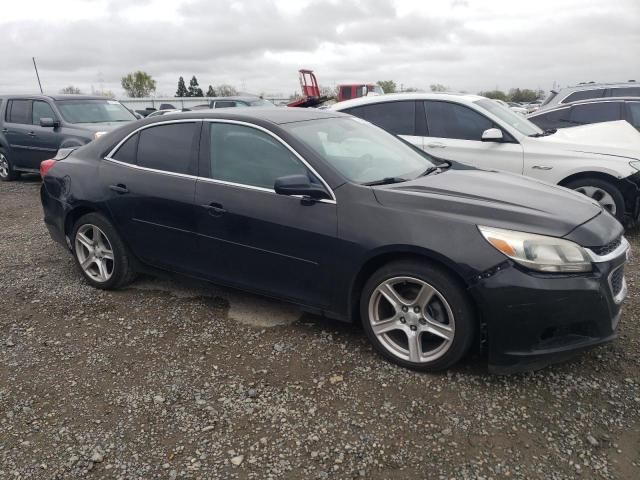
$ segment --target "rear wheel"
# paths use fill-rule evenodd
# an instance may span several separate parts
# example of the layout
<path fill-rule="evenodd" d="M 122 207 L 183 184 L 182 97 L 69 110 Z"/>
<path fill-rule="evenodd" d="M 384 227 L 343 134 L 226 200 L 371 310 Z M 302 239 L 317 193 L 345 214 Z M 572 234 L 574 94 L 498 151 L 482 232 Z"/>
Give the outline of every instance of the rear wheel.
<path fill-rule="evenodd" d="M 472 306 L 464 290 L 452 276 L 441 268 L 428 264 L 404 260 L 390 263 L 373 274 L 364 287 L 360 307 L 363 326 L 370 341 L 377 351 L 393 362 L 405 367 L 425 371 L 434 371 L 448 368 L 460 360 L 469 349 L 475 336 L 476 324 Z"/>
<path fill-rule="evenodd" d="M 4 150 L 0 149 L 0 181 L 10 181 L 18 179 L 20 177 L 20 173 L 15 171 L 12 164 Z"/>
<path fill-rule="evenodd" d="M 597 178 L 592 178 L 588 177 L 568 182 L 565 186 L 589 197 L 598 202 L 604 208 L 621 222 L 624 222 L 625 206 L 624 197 L 618 188 L 611 182 Z"/>
<path fill-rule="evenodd" d="M 90 213 L 81 217 L 74 226 L 72 241 L 74 257 L 87 282 L 94 287 L 102 289 L 114 289 L 122 286 L 132 281 L 135 273 L 132 267 L 131 257 L 111 223 L 102 215 L 95 213 Z"/>

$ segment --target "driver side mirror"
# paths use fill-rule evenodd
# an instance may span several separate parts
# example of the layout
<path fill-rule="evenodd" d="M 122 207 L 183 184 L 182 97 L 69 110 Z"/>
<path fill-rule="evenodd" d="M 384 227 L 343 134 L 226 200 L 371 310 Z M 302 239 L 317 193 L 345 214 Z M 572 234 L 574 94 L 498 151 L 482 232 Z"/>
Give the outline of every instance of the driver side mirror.
<path fill-rule="evenodd" d="M 501 142 L 504 138 L 502 130 L 498 128 L 490 128 L 486 130 L 482 133 L 481 141 L 485 142 Z"/>
<path fill-rule="evenodd" d="M 311 183 L 309 179 L 306 175 L 290 175 L 277 178 L 275 181 L 274 189 L 277 194 L 292 196 L 302 196 L 314 200 L 324 199 L 328 198 L 327 192 L 325 190 L 322 186 Z"/>
<path fill-rule="evenodd" d="M 51 127 L 56 128 L 60 125 L 59 121 L 49 117 L 43 117 L 41 118 L 40 119 L 40 126 L 43 127 Z"/>

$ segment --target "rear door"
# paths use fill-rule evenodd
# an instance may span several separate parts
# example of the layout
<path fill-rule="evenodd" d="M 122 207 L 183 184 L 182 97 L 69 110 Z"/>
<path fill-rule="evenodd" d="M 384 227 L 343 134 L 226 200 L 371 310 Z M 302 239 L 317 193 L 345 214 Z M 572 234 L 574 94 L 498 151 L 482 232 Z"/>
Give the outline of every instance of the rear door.
<path fill-rule="evenodd" d="M 200 121 L 178 121 L 150 126 L 133 135 L 110 157 L 103 161 L 100 168 L 101 180 L 105 190 L 106 203 L 116 222 L 119 231 L 135 255 L 147 263 L 174 271 L 193 272 L 199 260 L 195 255 L 195 242 L 194 238 L 195 212 L 193 203 L 196 180 L 198 142 L 201 125 Z"/>
<path fill-rule="evenodd" d="M 308 175 L 311 180 L 322 184 L 314 172 L 288 147 L 265 130 L 255 126 L 230 122 L 207 122 L 203 128 L 203 143 L 201 148 L 200 175 L 196 188 L 198 251 L 200 273 L 212 280 L 300 302 L 309 305 L 326 306 L 333 280 L 325 277 L 329 260 L 335 249 L 337 226 L 336 202 L 332 200 L 308 202 L 296 197 L 279 195 L 273 190 L 276 177 L 297 174 Z"/>
<path fill-rule="evenodd" d="M 423 138 L 426 133 L 426 122 L 422 102 L 417 102 L 413 100 L 400 100 L 402 101 L 384 102 L 379 102 L 352 108 L 344 111 L 345 112 L 368 121 L 393 134 L 401 137 L 419 148 L 423 148 Z"/>
<path fill-rule="evenodd" d="M 424 150 L 433 155 L 444 159 L 456 161 L 484 169 L 493 169 L 502 170 L 523 174 L 523 150 L 520 144 L 510 137 L 508 133 L 502 129 L 505 138 L 505 142 L 482 142 L 482 133 L 489 128 L 501 128 L 491 120 L 474 109 L 464 105 L 445 101 L 425 101 L 426 120 L 428 133 L 424 140 Z"/>
<path fill-rule="evenodd" d="M 10 158 L 15 167 L 30 169 L 35 165 L 39 156 L 33 148 L 33 138 L 35 135 L 32 128 L 32 101 L 29 99 L 12 99 L 8 101 L 5 118 L 5 122 L 2 131 L 6 135 L 10 150 Z"/>

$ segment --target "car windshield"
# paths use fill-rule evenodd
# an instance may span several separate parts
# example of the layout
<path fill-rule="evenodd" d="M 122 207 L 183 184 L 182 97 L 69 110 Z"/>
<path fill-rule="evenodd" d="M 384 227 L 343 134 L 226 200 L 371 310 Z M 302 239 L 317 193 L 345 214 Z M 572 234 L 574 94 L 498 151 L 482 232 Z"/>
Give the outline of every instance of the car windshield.
<path fill-rule="evenodd" d="M 271 102 L 267 100 L 263 99 L 259 99 L 254 101 L 249 102 L 250 107 L 274 107 L 275 105 Z"/>
<path fill-rule="evenodd" d="M 478 106 L 488 111 L 499 119 L 524 135 L 531 136 L 540 135 L 544 133 L 540 128 L 522 116 L 504 107 L 499 104 L 488 99 L 483 99 L 473 102 Z"/>
<path fill-rule="evenodd" d="M 136 117 L 120 103 L 114 100 L 90 99 L 88 100 L 84 99 L 82 100 L 61 100 L 56 103 L 65 121 L 75 124 L 86 123 L 102 123 L 135 121 Z"/>
<path fill-rule="evenodd" d="M 284 125 L 288 131 L 307 145 L 349 180 L 360 184 L 382 182 L 386 179 L 394 179 L 398 181 L 416 178 L 435 165 L 427 154 L 422 154 L 389 133 L 363 120 L 355 118 L 327 118 Z"/>

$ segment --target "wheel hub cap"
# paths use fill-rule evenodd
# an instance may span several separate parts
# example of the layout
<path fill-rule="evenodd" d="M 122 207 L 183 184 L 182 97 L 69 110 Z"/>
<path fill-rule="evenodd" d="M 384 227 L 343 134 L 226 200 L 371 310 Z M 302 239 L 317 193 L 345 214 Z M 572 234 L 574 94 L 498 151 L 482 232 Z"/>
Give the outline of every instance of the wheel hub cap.
<path fill-rule="evenodd" d="M 617 211 L 616 203 L 613 198 L 609 193 L 602 189 L 598 187 L 590 186 L 583 186 L 575 189 L 576 191 L 585 195 L 595 200 L 604 208 L 609 211 L 612 215 L 616 215 Z"/>
<path fill-rule="evenodd" d="M 99 227 L 90 224 L 86 224 L 79 228 L 75 240 L 75 250 L 78 261 L 85 274 L 95 281 L 102 283 L 108 281 L 113 274 L 114 266 L 114 256 L 112 247 L 107 237 Z"/>

